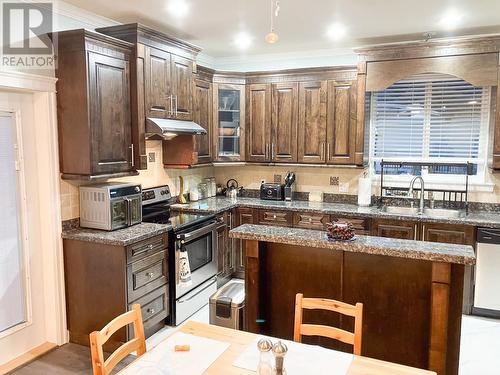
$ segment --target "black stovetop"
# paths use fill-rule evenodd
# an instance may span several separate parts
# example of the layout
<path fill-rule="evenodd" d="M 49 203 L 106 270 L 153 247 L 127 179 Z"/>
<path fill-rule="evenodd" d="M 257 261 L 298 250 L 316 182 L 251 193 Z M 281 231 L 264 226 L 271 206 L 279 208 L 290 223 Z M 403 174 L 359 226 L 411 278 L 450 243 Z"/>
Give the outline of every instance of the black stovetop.
<path fill-rule="evenodd" d="M 176 212 L 172 212 L 169 204 L 165 203 L 155 204 L 142 207 L 143 222 L 149 222 L 163 224 L 170 224 L 175 231 L 209 220 L 214 216 L 212 215 L 207 215 L 189 214 Z"/>

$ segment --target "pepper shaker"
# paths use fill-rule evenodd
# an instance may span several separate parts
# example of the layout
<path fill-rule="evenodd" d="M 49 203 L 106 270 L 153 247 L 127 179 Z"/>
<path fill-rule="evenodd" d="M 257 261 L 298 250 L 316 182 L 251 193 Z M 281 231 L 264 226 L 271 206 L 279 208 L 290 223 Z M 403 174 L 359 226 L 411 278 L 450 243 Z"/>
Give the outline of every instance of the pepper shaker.
<path fill-rule="evenodd" d="M 271 351 L 273 346 L 271 341 L 267 339 L 262 339 L 258 341 L 257 346 L 260 353 L 259 364 L 258 363 L 257 374 L 260 375 L 272 375 L 273 371 Z"/>
<path fill-rule="evenodd" d="M 275 359 L 275 366 L 274 370 L 277 375 L 284 374 L 284 358 L 288 350 L 287 346 L 279 340 L 278 342 L 274 344 L 272 349 Z"/>

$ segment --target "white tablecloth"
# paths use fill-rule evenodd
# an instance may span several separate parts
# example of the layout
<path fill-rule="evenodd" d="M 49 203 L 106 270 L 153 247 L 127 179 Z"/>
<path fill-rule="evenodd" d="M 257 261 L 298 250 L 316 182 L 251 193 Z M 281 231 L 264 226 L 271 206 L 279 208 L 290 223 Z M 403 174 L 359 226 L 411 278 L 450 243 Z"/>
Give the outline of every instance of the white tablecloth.
<path fill-rule="evenodd" d="M 228 343 L 214 340 L 180 332 L 176 332 L 171 336 L 149 351 L 122 371 L 119 375 L 200 375 L 231 345 Z M 190 352 L 174 352 L 174 345 L 190 345 Z"/>
<path fill-rule="evenodd" d="M 327 374 L 332 375 L 346 375 L 353 359 L 353 355 L 346 353 L 327 349 L 317 346 L 302 344 L 286 340 L 280 340 L 287 345 L 288 351 L 284 361 L 285 369 L 287 375 Z M 260 353 L 257 348 L 257 342 L 264 337 L 259 337 L 251 344 L 248 347 L 233 364 L 234 366 L 252 371 L 257 371 Z M 279 340 L 275 338 L 266 337 L 274 343 Z"/>

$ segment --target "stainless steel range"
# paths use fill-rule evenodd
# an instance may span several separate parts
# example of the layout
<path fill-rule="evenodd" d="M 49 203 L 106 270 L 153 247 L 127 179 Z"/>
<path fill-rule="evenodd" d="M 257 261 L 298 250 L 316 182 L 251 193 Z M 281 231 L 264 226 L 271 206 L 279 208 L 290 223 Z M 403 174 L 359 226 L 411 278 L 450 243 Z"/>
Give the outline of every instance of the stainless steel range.
<path fill-rule="evenodd" d="M 170 278 L 169 287 L 172 319 L 170 324 L 177 325 L 181 323 L 209 302 L 209 297 L 216 291 L 218 262 L 217 257 L 217 228 L 226 224 L 217 221 L 214 215 L 203 215 L 187 214 L 172 212 L 170 206 L 173 203 L 169 187 L 165 185 L 154 188 L 144 189 L 142 193 L 143 206 L 142 210 L 143 221 L 148 222 L 171 224 L 173 229 L 169 237 L 169 272 Z M 187 283 L 180 280 L 180 268 L 181 252 L 187 252 L 191 274 L 191 280 Z"/>

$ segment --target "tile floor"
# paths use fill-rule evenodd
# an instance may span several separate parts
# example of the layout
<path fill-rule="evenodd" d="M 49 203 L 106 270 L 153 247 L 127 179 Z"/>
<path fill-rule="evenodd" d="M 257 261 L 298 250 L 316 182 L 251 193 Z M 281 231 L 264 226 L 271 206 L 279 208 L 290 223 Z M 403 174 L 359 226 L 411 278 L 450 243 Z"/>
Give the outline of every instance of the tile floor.
<path fill-rule="evenodd" d="M 500 375 L 500 320 L 494 320 L 468 316 L 464 316 L 462 323 L 462 333 L 459 375 Z M 89 349 L 85 347 L 73 344 L 67 344 L 51 352 L 26 366 L 11 373 L 11 375 L 92 375 Z M 176 328 L 166 327 L 147 340 L 147 347 L 151 348 L 161 341 Z M 207 305 L 190 318 L 193 320 L 208 323 L 209 319 L 209 310 Z M 135 357 L 125 359 L 124 366 Z"/>

